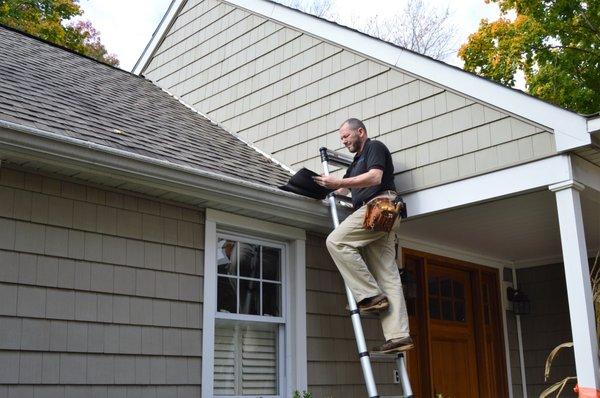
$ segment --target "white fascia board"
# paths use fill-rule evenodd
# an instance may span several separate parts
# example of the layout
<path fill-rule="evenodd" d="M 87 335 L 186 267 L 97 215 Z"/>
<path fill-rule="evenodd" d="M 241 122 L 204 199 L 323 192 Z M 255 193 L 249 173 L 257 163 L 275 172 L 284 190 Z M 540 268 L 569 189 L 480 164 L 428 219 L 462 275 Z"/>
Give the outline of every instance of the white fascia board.
<path fill-rule="evenodd" d="M 222 0 L 227 3 L 278 22 L 311 35 L 395 67 L 436 84 L 511 113 L 549 128 L 555 135 L 557 151 L 561 152 L 591 144 L 591 139 L 588 130 L 586 117 L 548 103 L 516 90 L 508 88 L 455 67 L 433 59 L 404 49 L 345 27 L 281 5 L 267 0 Z"/>
<path fill-rule="evenodd" d="M 167 10 L 157 28 L 133 68 L 131 72 L 139 76 L 147 65 L 155 51 L 163 40 L 164 37 L 170 27 L 175 20 L 186 0 L 172 0 Z"/>
<path fill-rule="evenodd" d="M 546 189 L 550 185 L 571 179 L 572 175 L 569 155 L 563 154 L 516 166 L 454 182 L 403 195 L 409 217 L 421 216 L 468 205 L 542 189 Z"/>
<path fill-rule="evenodd" d="M 600 116 L 598 117 L 591 118 L 587 120 L 587 124 L 588 132 L 591 134 L 600 132 Z"/>
<path fill-rule="evenodd" d="M 573 174 L 573 180 L 582 184 L 599 192 L 600 192 L 600 167 L 588 161 L 577 156 L 572 156 Z"/>
<path fill-rule="evenodd" d="M 206 200 L 217 200 L 221 203 L 261 214 L 288 219 L 292 225 L 301 222 L 311 225 L 318 229 L 328 224 L 328 215 L 327 208 L 322 202 L 306 198 L 272 187 L 200 169 L 174 163 L 90 142 L 0 120 L 0 152 L 18 153 L 61 166 L 78 168 L 87 171 L 94 171 L 123 179 L 134 183 L 157 187 L 181 194 L 194 196 Z"/>

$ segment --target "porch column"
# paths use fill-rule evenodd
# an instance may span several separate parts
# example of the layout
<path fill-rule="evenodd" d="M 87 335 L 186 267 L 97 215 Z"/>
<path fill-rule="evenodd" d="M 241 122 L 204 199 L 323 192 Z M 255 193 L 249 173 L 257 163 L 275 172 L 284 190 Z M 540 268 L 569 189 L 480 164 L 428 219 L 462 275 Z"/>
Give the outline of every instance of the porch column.
<path fill-rule="evenodd" d="M 563 256 L 571 325 L 578 382 L 578 386 L 597 390 L 600 390 L 600 383 L 597 335 L 591 285 L 579 191 L 583 190 L 584 186 L 576 181 L 570 180 L 549 186 L 550 191 L 555 192 L 556 198 Z"/>

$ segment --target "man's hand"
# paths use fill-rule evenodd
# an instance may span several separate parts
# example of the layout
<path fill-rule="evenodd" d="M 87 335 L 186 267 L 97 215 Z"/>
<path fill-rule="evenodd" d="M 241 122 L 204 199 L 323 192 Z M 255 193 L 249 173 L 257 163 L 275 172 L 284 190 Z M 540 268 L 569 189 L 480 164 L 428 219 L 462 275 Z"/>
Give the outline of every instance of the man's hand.
<path fill-rule="evenodd" d="M 337 189 L 341 188 L 342 179 L 331 175 L 328 176 L 323 175 L 319 176 L 313 177 L 314 181 L 319 185 L 329 189 Z"/>

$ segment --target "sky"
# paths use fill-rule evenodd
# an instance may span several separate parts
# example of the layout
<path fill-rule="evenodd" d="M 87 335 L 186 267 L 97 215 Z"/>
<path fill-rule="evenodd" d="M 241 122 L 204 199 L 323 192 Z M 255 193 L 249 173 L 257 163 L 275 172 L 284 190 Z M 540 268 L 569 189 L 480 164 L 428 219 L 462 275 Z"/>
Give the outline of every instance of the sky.
<path fill-rule="evenodd" d="M 127 70 L 131 70 L 155 31 L 171 0 L 80 0 L 80 5 L 84 12 L 82 18 L 90 20 L 95 28 L 99 30 L 102 42 L 111 54 L 115 54 L 120 61 L 120 68 Z M 465 42 L 469 34 L 477 30 L 480 21 L 483 17 L 494 21 L 500 15 L 496 4 L 486 4 L 484 0 L 423 0 L 427 4 L 442 8 L 449 7 L 452 21 L 457 29 L 457 41 L 458 45 Z M 332 12 L 349 19 L 352 14 L 367 19 L 376 15 L 392 15 L 402 11 L 407 0 L 333 0 Z M 454 65 L 460 66 L 461 62 L 457 57 L 451 56 L 445 61 Z"/>

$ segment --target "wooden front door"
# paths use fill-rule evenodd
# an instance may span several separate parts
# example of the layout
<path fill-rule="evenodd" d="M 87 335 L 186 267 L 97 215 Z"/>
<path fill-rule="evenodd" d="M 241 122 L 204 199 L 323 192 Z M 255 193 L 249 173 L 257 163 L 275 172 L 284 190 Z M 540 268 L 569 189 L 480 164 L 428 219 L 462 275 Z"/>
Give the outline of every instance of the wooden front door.
<path fill-rule="evenodd" d="M 471 276 L 468 272 L 439 265 L 429 264 L 427 271 L 428 314 L 431 354 L 432 382 L 434 397 L 437 393 L 449 398 L 478 397 L 478 377 L 476 351 L 474 331 L 474 322 L 471 283 Z"/>
<path fill-rule="evenodd" d="M 489 268 L 410 250 L 403 250 L 405 270 L 403 278 L 412 335 L 416 346 L 407 356 L 409 372 L 415 397 L 469 398 L 474 397 L 502 397 L 507 395 L 506 368 L 503 351 L 502 320 L 499 303 L 498 272 Z"/>

